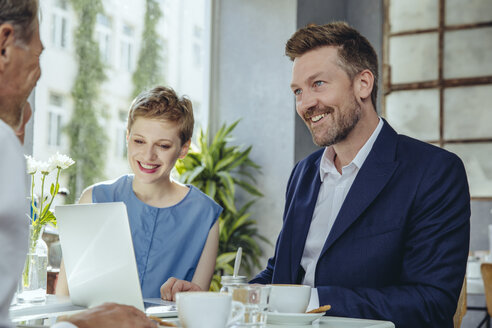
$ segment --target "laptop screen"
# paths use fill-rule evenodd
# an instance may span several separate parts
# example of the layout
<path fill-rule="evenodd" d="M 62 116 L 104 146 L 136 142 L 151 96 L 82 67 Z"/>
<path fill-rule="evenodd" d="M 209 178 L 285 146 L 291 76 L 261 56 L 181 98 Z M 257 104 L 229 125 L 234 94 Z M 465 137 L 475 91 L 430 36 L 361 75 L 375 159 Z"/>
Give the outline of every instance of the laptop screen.
<path fill-rule="evenodd" d="M 135 306 L 143 312 L 144 308 L 134 252 L 126 207 L 123 202 L 113 203 L 81 204 L 57 206 L 55 210 L 57 218 L 60 240 L 67 276 L 68 286 L 72 303 L 76 305 L 91 307 L 107 302 L 113 302 Z"/>

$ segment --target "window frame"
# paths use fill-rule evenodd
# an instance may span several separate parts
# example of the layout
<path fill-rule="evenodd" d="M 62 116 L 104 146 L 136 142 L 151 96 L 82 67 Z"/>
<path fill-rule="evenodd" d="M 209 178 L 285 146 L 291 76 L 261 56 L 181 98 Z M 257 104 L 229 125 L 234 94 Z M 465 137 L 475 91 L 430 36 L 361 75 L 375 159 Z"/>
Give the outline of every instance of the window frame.
<path fill-rule="evenodd" d="M 437 89 L 439 93 L 439 117 L 438 121 L 439 125 L 439 138 L 435 140 L 425 140 L 428 142 L 443 147 L 448 144 L 492 143 L 492 138 L 447 139 L 444 135 L 445 131 L 444 114 L 445 116 L 445 104 L 444 93 L 446 89 L 457 87 L 467 87 L 485 85 L 492 85 L 492 75 L 488 76 L 480 76 L 461 78 L 456 78 L 444 79 L 444 40 L 445 32 L 492 27 L 492 21 L 452 25 L 445 25 L 446 4 L 446 0 L 438 0 L 438 26 L 434 28 L 416 29 L 392 33 L 390 29 L 390 2 L 393 0 L 384 0 L 383 5 L 384 14 L 383 35 L 382 72 L 383 77 L 381 109 L 382 116 L 386 116 L 386 103 L 388 95 L 392 92 L 399 91 L 413 91 L 431 89 Z M 395 84 L 391 83 L 391 67 L 389 61 L 389 42 L 392 37 L 422 34 L 425 33 L 438 33 L 438 80 Z M 492 189 L 489 196 L 471 196 L 471 200 L 483 200 L 492 201 Z"/>

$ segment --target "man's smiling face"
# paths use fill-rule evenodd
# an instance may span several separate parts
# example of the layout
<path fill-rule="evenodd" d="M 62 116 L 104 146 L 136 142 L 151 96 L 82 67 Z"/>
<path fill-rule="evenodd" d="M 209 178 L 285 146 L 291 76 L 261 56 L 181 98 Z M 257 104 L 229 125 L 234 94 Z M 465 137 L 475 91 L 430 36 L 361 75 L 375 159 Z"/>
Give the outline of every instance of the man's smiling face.
<path fill-rule="evenodd" d="M 297 112 L 309 128 L 315 144 L 326 147 L 344 140 L 349 135 L 360 119 L 361 115 L 361 109 L 355 98 L 352 82 L 347 74 L 341 67 L 339 63 L 337 47 L 324 46 L 307 52 L 294 60 L 291 88 L 295 95 Z"/>

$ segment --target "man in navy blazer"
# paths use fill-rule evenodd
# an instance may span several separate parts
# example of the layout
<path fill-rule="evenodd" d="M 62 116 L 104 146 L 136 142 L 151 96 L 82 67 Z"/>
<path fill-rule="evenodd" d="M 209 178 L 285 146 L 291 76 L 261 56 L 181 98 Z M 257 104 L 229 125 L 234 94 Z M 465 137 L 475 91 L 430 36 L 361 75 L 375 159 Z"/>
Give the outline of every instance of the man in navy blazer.
<path fill-rule="evenodd" d="M 298 30 L 286 44 L 286 54 L 294 61 L 291 87 L 296 99 L 296 110 L 311 131 L 314 142 L 324 148 L 310 155 L 295 166 L 288 183 L 282 229 L 277 241 L 275 253 L 264 270 L 251 282 L 308 284 L 314 287 L 315 305 L 332 305 L 328 315 L 390 320 L 398 327 L 453 327 L 453 318 L 464 277 L 469 246 L 470 223 L 470 199 L 465 171 L 461 160 L 455 155 L 442 149 L 396 133 L 387 122 L 379 118 L 375 109 L 378 77 L 377 55 L 368 41 L 345 23 L 337 22 L 321 26 L 313 25 Z"/>

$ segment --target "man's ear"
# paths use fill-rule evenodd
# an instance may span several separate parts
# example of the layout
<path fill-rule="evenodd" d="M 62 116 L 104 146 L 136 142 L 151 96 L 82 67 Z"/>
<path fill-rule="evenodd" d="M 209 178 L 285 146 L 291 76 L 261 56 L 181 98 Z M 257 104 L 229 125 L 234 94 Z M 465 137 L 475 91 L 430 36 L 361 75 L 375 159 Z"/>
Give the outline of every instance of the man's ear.
<path fill-rule="evenodd" d="M 373 74 L 370 70 L 366 69 L 356 75 L 354 86 L 355 90 L 354 91 L 357 96 L 357 98 L 363 101 L 366 99 L 370 99 L 371 93 L 373 89 L 374 83 L 374 76 Z"/>
<path fill-rule="evenodd" d="M 14 30 L 12 25 L 8 23 L 0 24 L 0 71 L 4 71 L 6 66 L 11 59 L 11 54 L 12 46 L 14 46 Z"/>
<path fill-rule="evenodd" d="M 182 145 L 178 159 L 183 159 L 187 154 L 189 150 L 191 142 L 191 139 L 190 139 Z"/>

